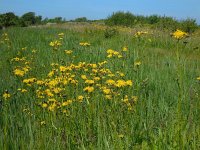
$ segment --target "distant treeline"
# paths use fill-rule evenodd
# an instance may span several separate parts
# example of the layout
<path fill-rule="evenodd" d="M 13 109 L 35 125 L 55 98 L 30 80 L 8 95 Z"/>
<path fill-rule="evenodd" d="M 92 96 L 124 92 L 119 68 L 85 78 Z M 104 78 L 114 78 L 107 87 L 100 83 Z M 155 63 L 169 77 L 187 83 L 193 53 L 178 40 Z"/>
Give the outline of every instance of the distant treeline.
<path fill-rule="evenodd" d="M 66 21 L 61 17 L 56 17 L 52 19 L 47 19 L 49 18 L 42 19 L 42 16 L 36 16 L 34 12 L 30 12 L 26 13 L 21 16 L 20 17 L 16 15 L 12 12 L 7 12 L 9 13 L 0 14 L 0 28 L 14 26 L 24 27 L 33 25 L 37 25 L 46 24 L 47 22 L 56 23 L 61 23 Z"/>
<path fill-rule="evenodd" d="M 168 29 L 172 30 L 179 29 L 183 30 L 186 32 L 193 32 L 199 27 L 195 19 L 191 19 L 189 18 L 185 20 L 181 20 L 179 21 L 171 17 L 162 16 L 154 15 L 149 16 L 133 15 L 132 13 L 128 12 L 123 12 L 119 11 L 119 12 L 114 13 L 105 20 L 105 24 L 111 26 L 120 26 L 133 27 L 136 25 L 147 25 L 152 27 L 153 28 L 164 29 Z"/>
<path fill-rule="evenodd" d="M 9 13 L 0 14 L 0 29 L 12 26 L 24 27 L 34 25 L 40 25 L 50 23 L 62 23 L 69 22 L 65 20 L 66 19 L 61 17 L 49 18 L 44 18 L 43 20 L 42 16 L 36 16 L 35 12 L 28 12 L 22 15 L 23 16 L 18 16 L 16 15 L 12 12 L 7 12 Z M 92 22 L 97 20 L 89 20 L 85 17 L 80 17 L 73 20 L 68 20 L 71 22 Z"/>
<path fill-rule="evenodd" d="M 77 18 L 73 20 L 68 20 L 71 22 L 103 22 L 107 25 L 112 26 L 120 26 L 133 27 L 137 25 L 141 25 L 142 26 L 147 25 L 153 28 L 162 29 L 167 29 L 174 30 L 178 28 L 187 32 L 193 32 L 199 27 L 197 24 L 195 19 L 188 19 L 179 21 L 171 17 L 161 16 L 155 15 L 147 16 L 135 15 L 129 12 L 123 12 L 119 11 L 114 13 L 106 19 L 100 20 L 89 20 L 85 17 L 83 17 Z M 0 14 L 0 29 L 12 26 L 16 26 L 23 27 L 34 25 L 40 25 L 50 23 L 62 23 L 69 22 L 64 19 L 66 18 L 59 17 L 51 18 L 53 19 L 45 18 L 43 19 L 41 15 L 37 16 L 34 12 L 28 12 L 20 16 L 15 15 L 13 12 L 7 12 L 9 13 Z"/>

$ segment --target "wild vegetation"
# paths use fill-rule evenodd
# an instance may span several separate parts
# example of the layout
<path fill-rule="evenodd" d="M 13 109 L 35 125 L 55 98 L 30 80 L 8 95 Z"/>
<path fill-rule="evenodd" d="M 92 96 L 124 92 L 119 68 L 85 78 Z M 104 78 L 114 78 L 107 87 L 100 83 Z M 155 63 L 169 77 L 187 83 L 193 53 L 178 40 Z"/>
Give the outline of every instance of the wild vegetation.
<path fill-rule="evenodd" d="M 200 51 L 199 47 L 200 33 L 198 29 L 192 33 L 187 33 L 180 30 L 173 32 L 169 30 L 161 31 L 150 28 L 107 27 L 103 25 L 95 24 L 78 29 L 74 23 L 73 28 L 46 27 L 34 28 L 9 28 L 0 31 L 1 38 L 0 45 L 0 130 L 0 149 L 198 149 L 200 145 L 200 77 Z"/>
<path fill-rule="evenodd" d="M 171 17 L 154 15 L 146 16 L 139 15 L 135 15 L 129 12 L 124 12 L 118 11 L 120 12 L 116 12 L 109 16 L 105 19 L 95 20 L 90 20 L 85 17 L 80 17 L 73 20 L 68 20 L 68 21 L 64 18 L 60 17 L 50 18 L 45 18 L 43 19 L 41 15 L 37 16 L 34 12 L 28 12 L 24 14 L 20 17 L 16 15 L 12 12 L 4 13 L 5 14 L 0 14 L 0 28 L 13 26 L 24 27 L 38 25 L 43 25 L 49 23 L 54 23 L 61 24 L 69 22 L 87 22 L 91 23 L 93 22 L 98 23 L 105 24 L 109 26 L 119 26 L 130 27 L 143 26 L 147 26 L 155 29 L 164 30 L 171 30 L 175 31 L 176 29 L 180 29 L 186 32 L 192 33 L 193 32 L 200 27 L 197 24 L 195 19 L 187 18 L 189 19 L 181 20 L 176 20 L 175 18 Z"/>
<path fill-rule="evenodd" d="M 181 20 L 179 21 L 171 17 L 154 15 L 149 16 L 145 16 L 135 15 L 129 12 L 117 12 L 115 13 L 114 13 L 105 20 L 106 25 L 115 26 L 120 26 L 118 25 L 129 27 L 133 27 L 138 25 L 143 26 L 148 25 L 146 26 L 151 26 L 152 28 L 161 30 L 165 29 L 172 30 L 180 29 L 190 33 L 195 31 L 198 27 L 198 26 L 195 19 L 191 19 L 189 18 L 185 20 Z"/>

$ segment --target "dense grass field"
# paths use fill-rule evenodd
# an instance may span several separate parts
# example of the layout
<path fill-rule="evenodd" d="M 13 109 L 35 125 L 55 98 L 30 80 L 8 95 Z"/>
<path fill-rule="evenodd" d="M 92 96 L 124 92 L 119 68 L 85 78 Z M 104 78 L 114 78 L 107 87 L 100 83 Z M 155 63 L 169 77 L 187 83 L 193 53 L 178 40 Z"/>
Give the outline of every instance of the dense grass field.
<path fill-rule="evenodd" d="M 92 27 L 84 25 L 84 27 L 74 25 L 66 28 L 62 27 L 11 28 L 0 31 L 0 127 L 0 149 L 68 149 L 156 149 L 200 149 L 200 42 L 200 34 L 199 30 L 185 38 L 178 40 L 170 35 L 171 31 L 159 31 L 151 29 L 137 28 L 138 29 L 125 28 L 105 29 L 108 27 L 96 25 Z"/>

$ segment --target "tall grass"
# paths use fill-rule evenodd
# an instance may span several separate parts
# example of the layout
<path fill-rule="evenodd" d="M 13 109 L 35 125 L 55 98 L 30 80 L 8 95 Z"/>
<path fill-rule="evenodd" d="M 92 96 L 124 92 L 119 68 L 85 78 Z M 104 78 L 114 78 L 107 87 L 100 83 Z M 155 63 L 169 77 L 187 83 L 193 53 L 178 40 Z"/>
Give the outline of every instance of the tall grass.
<path fill-rule="evenodd" d="M 200 84 L 196 79 L 200 74 L 200 57 L 198 40 L 200 36 L 190 35 L 192 36 L 185 40 L 189 43 L 178 42 L 171 38 L 169 33 L 154 31 L 150 34 L 137 38 L 128 33 L 122 34 L 108 38 L 104 38 L 104 31 L 80 32 L 73 30 L 54 28 L 11 28 L 1 32 L 9 33 L 10 45 L 1 42 L 0 49 L 0 93 L 2 94 L 0 102 L 0 149 L 199 149 L 200 145 L 200 100 L 199 96 L 200 92 Z M 35 95 L 35 89 L 24 85 L 21 78 L 14 75 L 13 70 L 16 64 L 10 60 L 18 55 L 19 52 L 30 60 L 31 71 L 23 78 L 36 77 L 40 79 L 45 78 L 51 69 L 51 63 L 57 63 L 60 65 L 67 65 L 71 63 L 77 64 L 78 62 L 97 63 L 107 60 L 106 67 L 114 72 L 120 71 L 125 74 L 125 79 L 129 79 L 133 81 L 133 86 L 125 90 L 121 90 L 121 95 L 134 95 L 138 96 L 137 103 L 134 103 L 133 110 L 129 110 L 125 105 L 121 104 L 121 99 L 115 97 L 111 100 L 106 100 L 101 92 L 97 92 L 89 96 L 92 98 L 81 103 L 75 103 L 69 107 L 69 114 L 64 114 L 57 112 L 51 112 L 41 108 Z M 107 58 L 106 49 L 112 49 L 120 52 L 124 46 L 128 46 L 128 50 L 123 58 Z M 60 32 L 64 32 L 64 36 L 61 47 L 57 51 L 53 51 L 49 44 Z M 6 89 L 11 94 L 11 98 L 6 100 L 2 97 Z M 88 42 L 92 45 L 88 47 L 79 46 L 80 42 Z M 18 92 L 18 88 L 26 88 L 29 92 L 23 93 Z M 73 55 L 66 55 L 63 50 L 73 50 Z M 68 90 L 68 96 L 74 97 L 78 96 Z M 179 51 L 179 58 L 177 61 L 176 52 L 177 43 Z M 134 62 L 141 62 L 140 66 L 134 66 Z M 31 53 L 33 49 L 37 50 L 35 54 Z M 76 93 L 84 93 L 84 91 L 76 91 Z M 20 50 L 26 46 L 26 51 Z M 180 109 L 177 115 L 177 107 Z M 176 101 L 181 97 L 181 101 Z"/>

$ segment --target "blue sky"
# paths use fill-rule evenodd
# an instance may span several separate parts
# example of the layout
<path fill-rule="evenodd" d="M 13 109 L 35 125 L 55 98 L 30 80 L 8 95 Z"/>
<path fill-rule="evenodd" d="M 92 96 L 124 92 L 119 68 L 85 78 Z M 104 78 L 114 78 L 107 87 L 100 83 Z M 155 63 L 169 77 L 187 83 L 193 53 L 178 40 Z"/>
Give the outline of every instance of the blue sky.
<path fill-rule="evenodd" d="M 66 18 L 68 20 L 73 19 L 79 17 L 86 17 L 89 19 L 101 19 L 105 18 L 113 12 L 120 11 L 129 11 L 134 14 L 141 15 L 148 15 L 157 14 L 163 16 L 163 15 L 175 17 L 177 19 L 185 19 L 189 17 L 196 19 L 199 24 L 200 22 L 200 0 L 83 0 L 26 0 L 0 0 L 0 13 L 10 12 L 14 12 L 16 14 L 20 16 L 25 13 L 31 11 L 36 13 L 36 15 L 41 15 L 45 17 L 51 18 L 59 16 Z"/>

